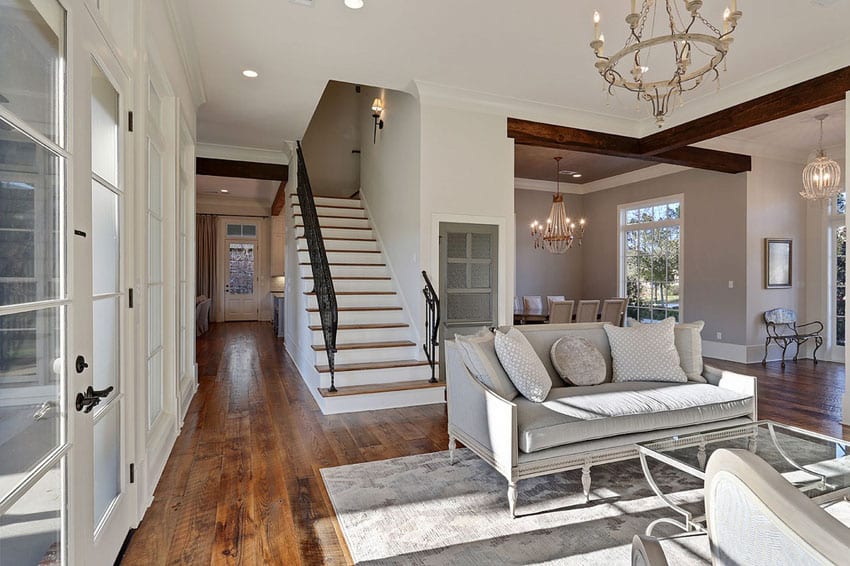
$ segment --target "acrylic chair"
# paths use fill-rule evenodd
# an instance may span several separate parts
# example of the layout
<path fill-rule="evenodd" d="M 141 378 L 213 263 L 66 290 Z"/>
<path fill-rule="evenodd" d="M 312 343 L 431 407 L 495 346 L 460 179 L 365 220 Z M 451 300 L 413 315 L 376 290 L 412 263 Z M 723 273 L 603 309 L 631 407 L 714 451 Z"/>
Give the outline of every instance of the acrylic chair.
<path fill-rule="evenodd" d="M 549 323 L 555 324 L 556 323 L 571 323 L 572 319 L 575 301 L 571 300 L 555 301 L 550 304 Z"/>
<path fill-rule="evenodd" d="M 612 298 L 610 299 L 605 299 L 602 304 L 600 321 L 609 323 L 616 326 L 622 326 L 627 303 L 627 298 Z"/>
<path fill-rule="evenodd" d="M 599 310 L 600 300 L 579 300 L 576 310 L 576 322 L 597 322 L 597 315 Z"/>

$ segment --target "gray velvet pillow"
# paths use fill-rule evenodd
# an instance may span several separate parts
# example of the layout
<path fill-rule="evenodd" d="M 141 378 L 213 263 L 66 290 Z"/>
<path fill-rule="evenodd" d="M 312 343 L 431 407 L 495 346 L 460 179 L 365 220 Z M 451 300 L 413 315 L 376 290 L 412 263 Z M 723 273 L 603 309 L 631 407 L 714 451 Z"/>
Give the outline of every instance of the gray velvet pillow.
<path fill-rule="evenodd" d="M 463 361 L 469 371 L 480 383 L 507 400 L 513 400 L 519 393 L 502 367 L 496 353 L 494 335 L 485 328 L 479 334 L 471 336 L 467 335 L 455 335 L 455 341 L 460 350 Z"/>
<path fill-rule="evenodd" d="M 585 386 L 596 385 L 604 382 L 606 378 L 606 366 L 605 359 L 596 347 L 586 338 L 571 336 L 564 336 L 556 341 L 552 346 L 550 352 L 550 358 L 555 369 L 562 378 L 569 383 L 579 386 Z"/>
<path fill-rule="evenodd" d="M 544 402 L 552 386 L 552 381 L 543 363 L 524 334 L 515 328 L 511 328 L 507 333 L 495 332 L 495 348 L 502 366 L 514 385 L 524 397 L 534 402 Z"/>

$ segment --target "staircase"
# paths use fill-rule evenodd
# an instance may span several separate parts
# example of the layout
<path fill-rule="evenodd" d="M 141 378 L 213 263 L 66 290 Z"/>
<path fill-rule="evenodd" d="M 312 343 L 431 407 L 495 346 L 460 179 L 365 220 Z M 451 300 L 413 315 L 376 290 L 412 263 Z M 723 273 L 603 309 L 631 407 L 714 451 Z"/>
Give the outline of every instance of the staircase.
<path fill-rule="evenodd" d="M 313 292 L 313 278 L 298 196 L 292 193 L 290 226 L 294 226 L 295 243 L 298 260 L 299 288 L 309 330 L 309 346 L 314 358 L 312 368 L 298 368 L 312 374 L 306 381 L 319 384 L 314 395 L 325 414 L 369 410 L 445 402 L 444 383 L 430 383 L 431 369 L 411 324 L 411 319 L 401 300 L 376 236 L 361 201 L 355 198 L 313 197 L 338 305 L 337 349 L 334 359 L 336 391 L 331 391 L 331 376 L 316 296 Z"/>

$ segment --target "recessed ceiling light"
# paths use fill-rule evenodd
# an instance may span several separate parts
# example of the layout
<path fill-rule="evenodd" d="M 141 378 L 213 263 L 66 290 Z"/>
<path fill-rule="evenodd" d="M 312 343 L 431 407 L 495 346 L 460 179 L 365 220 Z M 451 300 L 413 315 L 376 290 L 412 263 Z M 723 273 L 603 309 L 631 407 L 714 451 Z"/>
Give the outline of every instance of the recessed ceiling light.
<path fill-rule="evenodd" d="M 258 72 L 254 70 L 250 69 L 246 69 L 242 71 L 243 76 L 247 77 L 248 78 L 254 78 L 258 77 Z"/>
<path fill-rule="evenodd" d="M 362 8 L 364 5 L 364 1 L 362 0 L 344 0 L 344 4 L 349 8 L 354 10 Z"/>
<path fill-rule="evenodd" d="M 574 178 L 581 178 L 582 176 L 582 174 L 578 173 L 573 173 L 572 176 Z"/>
<path fill-rule="evenodd" d="M 229 193 L 229 190 L 227 189 L 220 189 L 220 192 L 223 193 Z"/>

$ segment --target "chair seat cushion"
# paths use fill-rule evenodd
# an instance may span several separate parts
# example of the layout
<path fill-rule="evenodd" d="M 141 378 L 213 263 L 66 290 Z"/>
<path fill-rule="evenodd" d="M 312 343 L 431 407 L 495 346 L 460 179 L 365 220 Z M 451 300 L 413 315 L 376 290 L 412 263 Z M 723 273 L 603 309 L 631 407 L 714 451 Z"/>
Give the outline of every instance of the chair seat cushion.
<path fill-rule="evenodd" d="M 695 383 L 635 382 L 621 382 L 579 387 L 565 387 L 553 388 L 543 403 L 534 403 L 519 397 L 513 401 L 517 404 L 518 440 L 520 451 L 529 453 L 588 440 L 656 430 L 670 429 L 751 415 L 753 410 L 753 397 L 708 384 Z"/>

